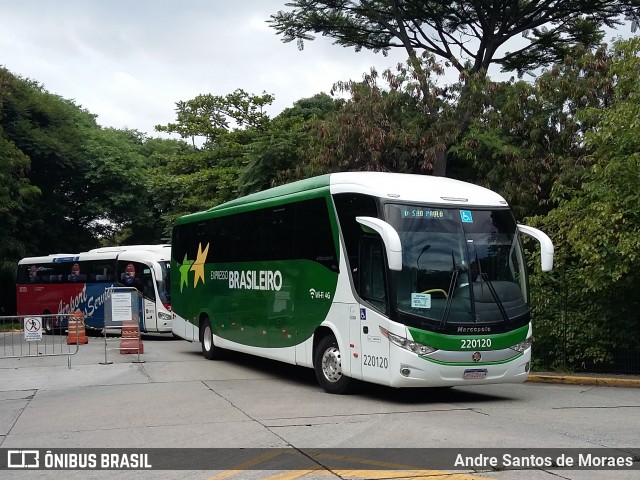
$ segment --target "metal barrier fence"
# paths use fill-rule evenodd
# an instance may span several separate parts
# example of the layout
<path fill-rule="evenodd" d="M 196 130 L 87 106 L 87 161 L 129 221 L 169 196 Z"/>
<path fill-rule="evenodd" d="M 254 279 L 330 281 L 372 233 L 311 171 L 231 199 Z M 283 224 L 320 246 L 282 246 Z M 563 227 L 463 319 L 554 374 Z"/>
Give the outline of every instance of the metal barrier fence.
<path fill-rule="evenodd" d="M 616 282 L 603 283 L 596 292 L 583 283 L 588 268 L 560 268 L 549 273 L 531 275 L 533 339 L 532 366 L 533 371 L 551 371 L 640 375 L 640 296 L 634 294 L 634 283 L 623 278 Z M 609 278 L 604 274 L 593 271 L 595 278 Z"/>
<path fill-rule="evenodd" d="M 104 362 L 99 363 L 105 365 L 114 363 L 108 360 L 107 351 L 115 350 L 123 354 L 133 354 L 137 357 L 131 363 L 146 363 L 140 359 L 140 355 L 144 350 L 141 335 L 139 314 L 140 310 L 141 294 L 137 289 L 130 287 L 109 287 L 105 305 L 105 310 L 103 334 L 104 340 Z M 112 340 L 108 335 L 114 331 L 120 333 L 119 338 L 112 339 L 120 342 L 118 347 L 108 347 L 108 343 Z"/>
<path fill-rule="evenodd" d="M 69 314 L 6 316 L 0 318 L 0 359 L 7 358 L 41 357 L 54 356 L 66 356 L 68 367 L 71 368 L 71 357 L 79 352 L 79 343 L 87 343 L 83 341 L 86 336 L 81 315 L 74 313 Z M 56 331 L 46 334 L 43 325 L 52 324 L 62 325 Z"/>
<path fill-rule="evenodd" d="M 117 326 L 111 326 L 103 328 L 104 350 L 104 361 L 99 363 L 105 365 L 114 364 L 108 358 L 107 351 L 119 351 L 120 354 L 134 354 L 135 356 L 131 363 L 146 363 L 140 358 L 140 354 L 144 353 L 144 349 L 140 331 L 137 316 L 128 324 Z M 111 337 L 116 332 L 120 332 L 116 337 Z M 118 342 L 118 347 L 112 345 Z"/>

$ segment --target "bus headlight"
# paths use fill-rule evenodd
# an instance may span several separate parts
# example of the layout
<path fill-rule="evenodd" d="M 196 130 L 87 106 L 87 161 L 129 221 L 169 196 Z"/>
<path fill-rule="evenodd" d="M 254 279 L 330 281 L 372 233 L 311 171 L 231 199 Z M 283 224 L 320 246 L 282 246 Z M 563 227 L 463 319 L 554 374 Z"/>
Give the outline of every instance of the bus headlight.
<path fill-rule="evenodd" d="M 425 345 L 421 344 L 412 340 L 406 338 L 392 333 L 380 326 L 380 331 L 389 341 L 398 346 L 411 352 L 415 353 L 419 355 L 424 355 L 432 353 L 438 349 Z"/>
<path fill-rule="evenodd" d="M 526 350 L 531 347 L 532 342 L 532 338 L 531 336 L 524 340 L 524 341 L 510 347 L 513 350 L 520 353 L 524 352 Z"/>
<path fill-rule="evenodd" d="M 166 321 L 171 320 L 171 315 L 163 312 L 158 312 L 158 319 Z"/>

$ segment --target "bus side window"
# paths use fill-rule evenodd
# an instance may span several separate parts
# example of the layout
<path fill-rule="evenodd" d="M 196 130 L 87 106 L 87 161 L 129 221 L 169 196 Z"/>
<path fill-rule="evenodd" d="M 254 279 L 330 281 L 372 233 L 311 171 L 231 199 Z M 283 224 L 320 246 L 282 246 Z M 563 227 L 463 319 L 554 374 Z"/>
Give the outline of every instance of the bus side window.
<path fill-rule="evenodd" d="M 354 284 L 356 291 L 359 292 L 359 275 L 357 275 L 357 269 L 359 264 L 360 246 L 360 240 L 363 235 L 363 231 L 362 226 L 354 219 L 358 216 L 364 216 L 379 217 L 376 202 L 373 197 L 361 194 L 345 193 L 334 195 L 334 204 L 337 212 L 346 250 L 346 253 Z"/>
<path fill-rule="evenodd" d="M 382 240 L 379 238 L 366 236 L 361 239 L 360 246 L 360 266 L 359 275 L 360 279 L 359 284 L 361 297 L 382 312 L 387 312 L 387 302 L 384 259 Z"/>
<path fill-rule="evenodd" d="M 338 263 L 331 222 L 326 198 L 317 198 L 295 204 L 294 254 L 294 258 L 307 259 L 318 263 L 335 272 L 338 272 Z"/>

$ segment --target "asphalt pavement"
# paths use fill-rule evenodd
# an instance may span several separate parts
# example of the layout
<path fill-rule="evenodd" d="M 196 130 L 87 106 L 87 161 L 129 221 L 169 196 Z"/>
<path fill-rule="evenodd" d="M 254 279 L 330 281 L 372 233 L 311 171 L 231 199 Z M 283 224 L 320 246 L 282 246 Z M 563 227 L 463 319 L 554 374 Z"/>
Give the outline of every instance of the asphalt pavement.
<path fill-rule="evenodd" d="M 117 337 L 90 337 L 87 345 L 66 345 L 64 336 L 53 338 L 56 349 L 45 352 L 36 345 L 21 358 L 0 358 L 0 445 L 0 449 L 97 448 L 166 448 L 168 444 L 189 448 L 200 448 L 203 437 L 211 448 L 244 448 L 249 444 L 261 448 L 284 447 L 286 443 L 267 433 L 230 404 L 225 397 L 211 390 L 203 380 L 221 382 L 229 389 L 237 389 L 236 379 L 268 381 L 272 374 L 270 370 L 262 371 L 255 362 L 248 369 L 242 361 L 225 363 L 225 368 L 214 369 L 202 356 L 199 343 L 191 343 L 175 339 L 169 335 L 143 335 L 143 352 L 125 354 L 121 353 L 122 340 Z M 576 374 L 538 372 L 530 375 L 529 382 L 538 382 L 615 387 L 640 387 L 640 376 Z M 146 476 L 132 471 L 122 471 L 122 478 L 211 478 L 207 472 L 176 477 L 155 469 Z M 297 377 L 299 384 L 316 385 L 313 371 L 309 369 L 286 370 Z M 86 472 L 65 471 L 62 476 L 44 475 L 39 478 L 87 479 Z M 32 471 L 6 478 L 31 478 L 40 472 Z M 265 390 L 263 399 L 255 398 L 256 405 L 273 400 Z M 331 402 L 325 395 L 314 395 L 316 401 Z M 95 472 L 94 478 L 107 478 L 98 474 L 111 472 Z M 212 436 L 212 425 L 220 427 Z M 321 415 L 321 423 L 330 420 Z M 202 416 L 207 415 L 208 423 L 202 421 Z M 0 357 L 5 350 L 0 344 Z"/>

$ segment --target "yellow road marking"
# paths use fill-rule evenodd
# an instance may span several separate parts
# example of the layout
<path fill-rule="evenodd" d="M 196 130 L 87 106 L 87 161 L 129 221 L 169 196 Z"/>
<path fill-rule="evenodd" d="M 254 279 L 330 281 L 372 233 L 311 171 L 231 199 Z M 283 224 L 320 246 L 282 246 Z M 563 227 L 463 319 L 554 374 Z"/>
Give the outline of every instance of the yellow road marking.
<path fill-rule="evenodd" d="M 274 476 L 266 477 L 262 480 L 295 480 L 305 476 L 309 474 L 314 474 L 320 476 L 327 476 L 332 473 L 328 471 L 320 468 L 317 469 L 299 470 L 284 473 L 280 474 Z"/>
<path fill-rule="evenodd" d="M 209 480 L 221 480 L 232 477 L 236 475 L 241 474 L 242 472 L 281 455 L 283 452 L 276 450 L 272 452 L 265 453 L 256 457 L 255 458 L 237 466 L 234 469 L 223 472 L 210 478 Z"/>
<path fill-rule="evenodd" d="M 414 467 L 382 461 L 372 460 L 346 456 L 321 453 L 316 454 L 308 452 L 312 458 L 322 458 L 385 468 L 394 470 L 338 469 L 334 468 L 328 469 L 315 464 L 312 468 L 289 471 L 263 478 L 263 480 L 295 480 L 309 475 L 318 476 L 338 476 L 342 478 L 359 478 L 373 480 L 391 479 L 398 480 L 404 479 L 413 480 L 492 480 L 486 477 L 479 477 L 471 474 L 453 473 L 437 470 L 421 470 Z M 262 454 L 253 459 L 212 477 L 208 480 L 223 480 L 242 474 L 253 466 L 255 470 L 260 470 L 259 465 L 281 455 L 295 455 L 297 451 L 285 452 L 276 449 L 275 451 Z"/>
<path fill-rule="evenodd" d="M 378 470 L 303 470 L 284 473 L 272 476 L 265 477 L 261 480 L 296 480 L 309 475 L 314 475 L 313 479 L 320 476 L 336 476 L 342 478 L 351 478 L 373 480 L 387 480 L 387 479 L 400 480 L 492 480 L 486 477 L 480 477 L 469 474 L 453 473 L 431 470 L 410 470 L 400 471 Z"/>

